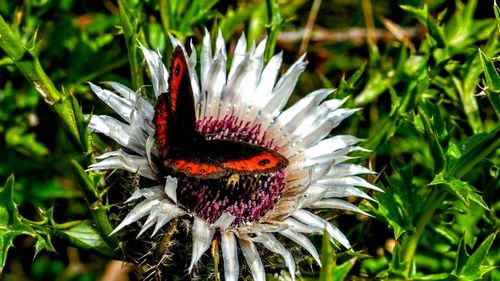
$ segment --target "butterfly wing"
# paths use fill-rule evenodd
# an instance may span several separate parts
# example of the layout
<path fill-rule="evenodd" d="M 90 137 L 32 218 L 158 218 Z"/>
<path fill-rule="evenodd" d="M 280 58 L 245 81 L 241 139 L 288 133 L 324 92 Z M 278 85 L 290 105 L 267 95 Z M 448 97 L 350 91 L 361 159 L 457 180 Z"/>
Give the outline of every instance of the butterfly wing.
<path fill-rule="evenodd" d="M 242 142 L 223 140 L 213 140 L 207 141 L 196 131 L 195 124 L 196 120 L 193 94 L 188 67 L 182 48 L 177 46 L 173 52 L 169 68 L 169 91 L 161 94 L 155 107 L 155 115 L 153 121 L 156 127 L 155 140 L 165 166 L 186 175 L 203 179 L 218 178 L 230 173 L 247 174 L 270 173 L 288 166 L 288 160 L 280 154 L 270 149 Z"/>
<path fill-rule="evenodd" d="M 195 122 L 196 120 L 193 94 L 188 67 L 182 48 L 178 45 L 173 51 L 169 69 L 169 87 L 168 92 L 160 94 L 155 109 L 155 115 L 153 121 L 156 127 L 155 134 L 155 140 L 159 150 L 163 158 L 167 157 L 170 149 L 181 144 L 192 141 L 197 134 L 195 130 Z"/>
<path fill-rule="evenodd" d="M 187 150 L 173 151 L 170 159 L 166 160 L 168 166 L 178 172 L 184 173 L 189 176 L 206 179 L 211 178 L 218 178 L 230 173 L 245 174 L 264 174 L 274 172 L 284 168 L 288 165 L 288 160 L 279 153 L 267 148 L 242 142 L 225 140 L 212 140 L 199 143 Z"/>

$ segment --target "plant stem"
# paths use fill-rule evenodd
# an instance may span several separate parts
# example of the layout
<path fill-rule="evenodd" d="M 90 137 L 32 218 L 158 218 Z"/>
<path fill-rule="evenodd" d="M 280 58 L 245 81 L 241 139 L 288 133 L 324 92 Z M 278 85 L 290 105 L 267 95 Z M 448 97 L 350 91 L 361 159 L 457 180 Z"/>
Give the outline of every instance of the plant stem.
<path fill-rule="evenodd" d="M 113 229 L 108 219 L 107 215 L 107 211 L 105 207 L 102 203 L 102 196 L 103 195 L 99 194 L 89 176 L 83 169 L 77 161 L 73 160 L 71 162 L 74 172 L 77 176 L 80 182 L 80 185 L 84 193 L 94 222 L 103 239 L 109 244 L 111 248 L 115 249 L 119 246 L 119 242 L 115 236 L 109 236 Z"/>
<path fill-rule="evenodd" d="M 277 0 L 266 0 L 267 9 L 268 17 L 268 25 L 267 27 L 268 37 L 265 50 L 265 61 L 269 61 L 269 59 L 273 56 L 275 49 L 276 44 L 281 27 L 283 22 L 281 18 L 278 2 Z"/>
<path fill-rule="evenodd" d="M 404 262 L 408 263 L 404 271 L 406 277 L 408 277 L 411 267 L 410 263 L 412 262 L 415 253 L 420 239 L 427 225 L 430 221 L 434 214 L 434 213 L 441 204 L 447 192 L 437 186 L 431 193 L 425 205 L 426 206 L 418 219 L 415 231 L 409 236 L 407 240 L 404 248 L 403 259 Z"/>
<path fill-rule="evenodd" d="M 36 45 L 30 48 L 24 45 L 0 15 L 0 46 L 11 59 L 27 79 L 39 93 L 43 99 L 59 117 L 74 140 L 78 143 L 80 139 L 75 118 L 72 112 L 71 100 L 57 90 L 53 83 L 43 69 L 36 54 Z"/>
<path fill-rule="evenodd" d="M 138 59 L 138 41 L 140 37 L 139 33 L 137 31 L 137 18 L 132 22 L 129 16 L 129 10 L 126 6 L 123 0 L 118 0 L 120 18 L 124 34 L 127 50 L 131 71 L 132 85 L 132 89 L 136 90 L 140 88 L 143 84 L 142 70 L 141 65 Z M 135 12 L 139 15 L 139 10 Z"/>

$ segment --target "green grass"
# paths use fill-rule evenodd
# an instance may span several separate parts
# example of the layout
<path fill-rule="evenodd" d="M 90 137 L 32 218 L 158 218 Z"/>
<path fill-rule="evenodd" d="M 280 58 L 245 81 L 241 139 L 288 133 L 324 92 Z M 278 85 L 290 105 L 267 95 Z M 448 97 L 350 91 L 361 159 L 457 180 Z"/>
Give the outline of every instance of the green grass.
<path fill-rule="evenodd" d="M 371 217 L 339 212 L 325 213 L 324 217 L 332 219 L 353 243 L 353 251 L 338 250 L 317 236 L 312 240 L 321 251 L 323 268 L 316 267 L 311 257 L 296 252 L 300 277 L 306 280 L 410 279 L 419 280 L 500 280 L 500 243 L 495 237 L 500 227 L 500 77 L 497 70 L 500 56 L 500 9 L 491 1 L 369 1 L 322 1 L 307 48 L 308 68 L 300 78 L 291 100 L 295 101 L 312 90 L 322 87 L 337 87 L 336 98 L 351 96 L 347 106 L 362 109 L 333 132 L 352 134 L 364 139 L 362 145 L 373 151 L 354 160 L 379 173 L 368 179 L 386 191 L 372 194 L 378 202 L 356 201 Z M 205 26 L 214 36 L 220 28 L 230 50 L 243 31 L 249 40 L 260 40 L 267 34 L 266 58 L 278 51 L 284 50 L 284 62 L 287 67 L 296 59 L 313 1 L 220 1 L 212 0 L 174 1 L 44 1 L 0 1 L 0 187 L 0 264 L 4 280 L 95 280 L 103 275 L 110 260 L 122 258 L 117 239 L 108 235 L 119 212 L 110 187 L 101 185 L 102 174 L 87 174 L 84 170 L 92 161 L 92 155 L 114 145 L 109 140 L 88 134 L 82 112 L 111 113 L 92 93 L 86 82 L 119 81 L 135 89 L 149 82 L 138 43 L 160 51 L 167 59 L 171 51 L 168 34 L 172 34 L 185 43 L 192 39 L 196 46 L 200 46 Z M 270 259 L 268 273 L 287 274 L 282 259 Z M 152 96 L 152 90 L 145 87 L 145 94 Z M 185 272 L 169 271 L 182 277 Z"/>

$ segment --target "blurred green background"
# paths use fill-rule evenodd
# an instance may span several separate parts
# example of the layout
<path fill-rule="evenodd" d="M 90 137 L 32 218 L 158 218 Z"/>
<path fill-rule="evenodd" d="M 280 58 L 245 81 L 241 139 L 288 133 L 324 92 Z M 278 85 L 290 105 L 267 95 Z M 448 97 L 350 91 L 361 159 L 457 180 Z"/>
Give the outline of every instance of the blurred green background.
<path fill-rule="evenodd" d="M 75 98 L 84 113 L 114 114 L 92 94 L 86 82 L 117 81 L 133 88 L 150 82 L 144 71 L 145 66 L 136 48 L 139 41 L 169 57 L 170 46 L 166 34 L 171 33 L 185 43 L 192 40 L 198 52 L 205 26 L 214 36 L 220 28 L 230 52 L 229 59 L 239 36 L 245 32 L 249 41 L 260 41 L 267 33 L 277 52 L 283 50 L 285 69 L 305 51 L 309 63 L 294 92 L 290 103 L 319 87 L 339 88 L 333 97 L 351 96 L 347 106 L 363 109 L 342 124 L 334 133 L 348 133 L 364 139 L 363 146 L 374 152 L 360 154 L 354 160 L 380 173 L 368 179 L 385 190 L 384 194 L 371 194 L 379 203 L 351 198 L 374 217 L 337 212 L 323 214 L 335 222 L 353 244 L 353 251 L 333 249 L 316 236 L 313 241 L 322 251 L 323 268 L 314 265 L 312 258 L 292 247 L 297 258 L 299 277 L 305 280 L 360 280 L 369 279 L 500 280 L 500 246 L 495 236 L 500 227 L 500 153 L 499 149 L 500 81 L 497 71 L 500 50 L 498 9 L 492 1 L 383 1 L 361 0 L 224 1 L 210 0 L 176 1 L 110 1 L 40 0 L 12 1 L 0 0 L 0 14 L 9 25 L 13 34 L 27 46 L 32 56 L 13 59 L 8 51 L 9 43 L 4 42 L 0 51 L 0 187 L 11 174 L 15 175 L 14 196 L 22 223 L 30 226 L 37 235 L 14 234 L 8 231 L 13 221 L 0 220 L 0 259 L 4 264 L 2 280 L 96 280 L 120 268 L 93 245 L 76 248 L 77 243 L 57 234 L 57 224 L 90 219 L 91 214 L 78 177 L 71 168 L 74 159 L 84 167 L 88 161 L 85 146 L 73 139 L 60 115 L 22 74 L 22 63 L 38 56 L 41 66 L 59 91 Z M 269 278 L 275 278 L 284 272 L 283 262 L 278 259 L 268 268 Z M 94 137 L 92 149 L 96 152 L 115 145 L 107 139 Z M 1 217 L 10 210 L 8 200 L 0 196 Z M 106 211 L 116 220 L 116 206 L 106 203 Z M 118 277 L 136 279 L 141 277 L 129 270 Z"/>

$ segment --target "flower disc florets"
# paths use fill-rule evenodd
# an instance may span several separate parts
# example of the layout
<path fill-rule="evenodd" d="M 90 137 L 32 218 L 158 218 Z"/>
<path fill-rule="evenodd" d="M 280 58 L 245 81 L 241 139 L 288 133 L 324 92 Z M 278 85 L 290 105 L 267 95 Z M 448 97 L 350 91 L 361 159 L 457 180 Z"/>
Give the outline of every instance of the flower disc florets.
<path fill-rule="evenodd" d="M 285 170 L 280 170 L 274 173 L 264 174 L 229 174 L 217 179 L 202 179 L 181 175 L 176 175 L 179 179 L 178 186 L 178 202 L 201 218 L 213 224 L 223 213 L 229 213 L 235 217 L 233 227 L 243 223 L 249 223 L 257 221 L 272 209 L 284 191 L 285 185 Z M 206 118 L 197 122 L 197 130 L 208 140 L 216 139 L 238 141 L 273 148 L 273 140 L 268 140 L 261 133 L 259 125 L 241 121 L 236 116 L 226 116 L 222 119 Z"/>

